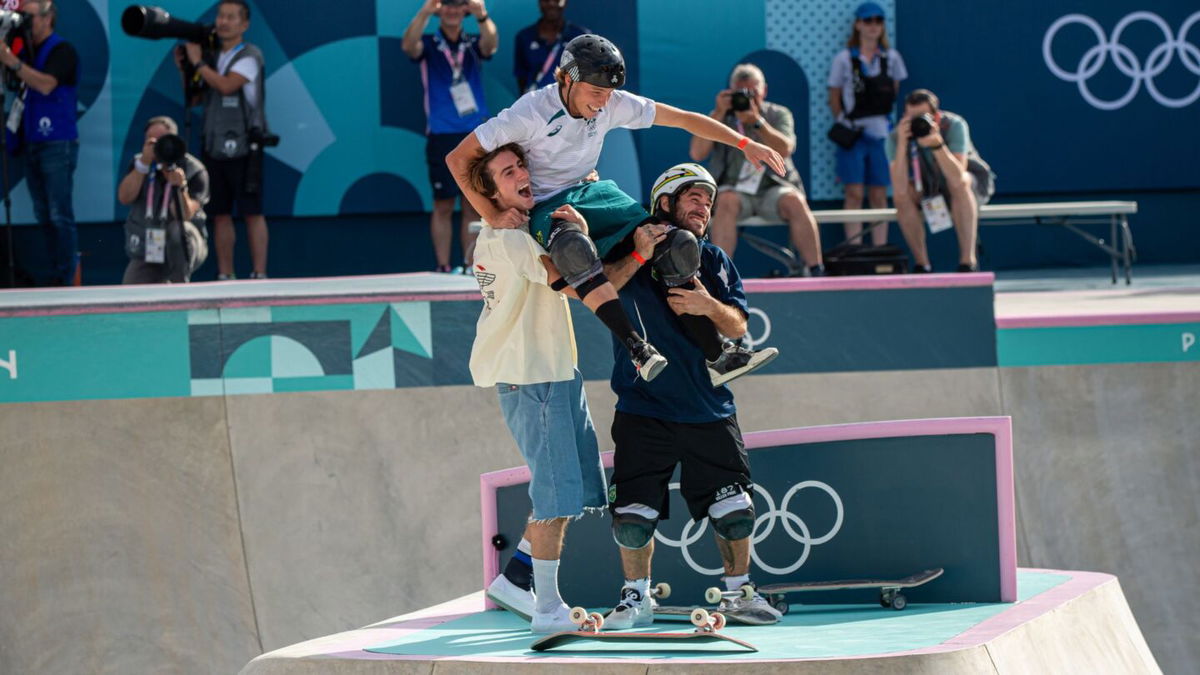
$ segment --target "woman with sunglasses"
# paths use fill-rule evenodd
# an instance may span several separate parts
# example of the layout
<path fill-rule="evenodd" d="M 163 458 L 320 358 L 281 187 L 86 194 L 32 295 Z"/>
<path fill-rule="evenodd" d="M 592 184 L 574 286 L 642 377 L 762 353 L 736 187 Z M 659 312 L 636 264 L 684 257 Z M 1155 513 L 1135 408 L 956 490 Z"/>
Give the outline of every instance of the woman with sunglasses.
<path fill-rule="evenodd" d="M 861 209 L 865 188 L 870 208 L 887 208 L 887 190 L 890 180 L 884 142 L 891 129 L 891 114 L 894 110 L 900 81 L 907 78 L 907 70 L 899 52 L 889 47 L 883 8 L 874 2 L 865 2 L 857 7 L 847 47 L 836 55 L 831 66 L 828 82 L 828 103 L 835 119 L 860 133 L 852 148 L 837 147 L 836 172 L 845 192 L 844 209 Z M 881 222 L 872 225 L 871 240 L 875 246 L 886 244 L 888 224 Z M 857 238 L 863 228 L 860 222 L 846 222 L 845 227 L 846 238 Z M 866 243 L 855 239 L 853 243 Z"/>

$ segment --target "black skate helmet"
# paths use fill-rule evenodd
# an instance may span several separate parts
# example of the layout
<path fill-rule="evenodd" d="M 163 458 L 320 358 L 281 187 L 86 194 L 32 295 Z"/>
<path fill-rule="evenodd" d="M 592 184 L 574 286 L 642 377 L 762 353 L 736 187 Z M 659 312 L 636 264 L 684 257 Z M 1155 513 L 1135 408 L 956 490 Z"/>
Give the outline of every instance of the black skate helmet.
<path fill-rule="evenodd" d="M 585 34 L 572 39 L 565 47 L 559 65 L 573 82 L 583 82 L 600 87 L 614 89 L 622 87 L 625 82 L 625 65 L 623 56 L 619 50 L 610 40 L 596 34 Z"/>

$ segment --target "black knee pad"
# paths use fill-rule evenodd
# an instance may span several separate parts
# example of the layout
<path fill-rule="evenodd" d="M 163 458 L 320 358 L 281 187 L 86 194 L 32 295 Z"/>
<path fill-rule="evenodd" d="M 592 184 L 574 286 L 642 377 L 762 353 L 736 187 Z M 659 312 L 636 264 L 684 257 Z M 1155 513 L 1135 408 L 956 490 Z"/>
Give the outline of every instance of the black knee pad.
<path fill-rule="evenodd" d="M 653 257 L 653 267 L 658 277 L 669 287 L 681 287 L 693 278 L 700 268 L 700 245 L 693 233 L 681 228 L 677 228 L 670 231 L 664 240 L 657 245 Z"/>
<path fill-rule="evenodd" d="M 578 289 L 581 285 L 602 272 L 602 265 L 594 243 L 581 229 L 577 224 L 559 220 L 555 220 L 552 229 L 547 249 L 554 264 L 564 279 L 574 288 Z"/>
<path fill-rule="evenodd" d="M 756 516 L 753 507 L 732 511 L 718 518 L 709 518 L 717 535 L 726 540 L 735 541 L 751 536 L 753 532 Z"/>
<path fill-rule="evenodd" d="M 658 519 L 648 519 L 637 514 L 629 513 L 614 513 L 612 515 L 613 524 L 612 526 L 614 539 L 621 547 L 629 549 L 641 549 L 647 546 L 651 541 L 657 525 Z"/>

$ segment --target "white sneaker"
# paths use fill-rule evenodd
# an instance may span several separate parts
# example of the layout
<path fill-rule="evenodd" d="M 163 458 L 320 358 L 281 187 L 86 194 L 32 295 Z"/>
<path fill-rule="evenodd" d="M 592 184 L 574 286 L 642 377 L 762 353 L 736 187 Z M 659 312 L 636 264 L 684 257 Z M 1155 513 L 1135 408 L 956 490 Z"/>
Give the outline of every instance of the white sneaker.
<path fill-rule="evenodd" d="M 632 360 L 640 376 L 648 382 L 654 379 L 668 364 L 668 360 L 657 351 L 650 343 L 642 341 L 633 348 Z"/>
<path fill-rule="evenodd" d="M 549 612 L 533 612 L 530 631 L 534 633 L 552 633 L 577 630 L 578 626 L 570 620 L 570 608 L 560 602 L 560 605 Z"/>
<path fill-rule="evenodd" d="M 769 604 L 767 600 L 756 592 L 751 599 L 746 599 L 741 596 L 723 599 L 717 610 L 740 622 L 753 625 L 767 625 L 777 623 L 782 617 L 781 613 Z"/>
<path fill-rule="evenodd" d="M 739 343 L 730 341 L 726 343 L 722 353 L 715 361 L 706 362 L 713 388 L 718 387 L 741 376 L 754 371 L 769 363 L 777 357 L 779 352 L 777 348 L 770 347 L 755 351 L 743 346 Z"/>
<path fill-rule="evenodd" d="M 531 620 L 535 612 L 535 598 L 533 592 L 521 588 L 512 583 L 508 578 L 501 574 L 491 583 L 486 591 L 486 596 L 501 607 L 521 617 L 527 621 Z"/>
<path fill-rule="evenodd" d="M 650 625 L 654 621 L 653 610 L 655 603 L 652 597 L 643 594 L 635 588 L 623 587 L 621 591 L 621 599 L 618 605 L 606 615 L 603 628 L 607 630 L 623 630 Z"/>

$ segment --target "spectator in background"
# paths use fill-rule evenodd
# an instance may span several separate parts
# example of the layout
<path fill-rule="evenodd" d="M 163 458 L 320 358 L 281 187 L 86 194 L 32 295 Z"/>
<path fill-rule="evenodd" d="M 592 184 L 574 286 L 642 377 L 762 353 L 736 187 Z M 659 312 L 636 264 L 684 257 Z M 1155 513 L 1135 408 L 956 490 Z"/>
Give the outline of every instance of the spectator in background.
<path fill-rule="evenodd" d="M 767 85 L 761 69 L 751 63 L 736 65 L 730 77 L 730 88 L 717 93 L 715 107 L 710 116 L 742 134 L 773 149 L 785 159 L 786 172 L 782 176 L 768 170 L 763 166 L 755 167 L 731 146 L 717 144 L 700 136 L 691 137 L 690 157 L 699 163 L 712 155 L 710 169 L 720 186 L 711 231 L 711 240 L 732 259 L 737 243 L 737 221 L 756 215 L 769 220 L 787 222 L 793 244 L 799 252 L 809 275 L 823 276 L 824 270 L 817 223 L 806 202 L 803 184 L 791 156 L 797 146 L 792 112 L 784 106 L 766 101 Z"/>
<path fill-rule="evenodd" d="M 426 0 L 404 33 L 402 47 L 409 57 L 420 64 L 425 91 L 425 109 L 427 113 L 427 139 L 426 154 L 434 200 L 430 229 L 436 260 L 436 272 L 451 272 L 452 219 L 455 202 L 461 192 L 445 161 L 446 155 L 489 116 L 484 94 L 481 69 L 482 61 L 490 59 L 498 48 L 498 33 L 481 0 Z M 457 272 L 470 273 L 475 235 L 469 231 L 469 224 L 480 217 L 468 200 L 463 199 L 460 229 L 464 265 Z M 475 16 L 480 31 L 479 35 L 463 33 L 463 22 L 467 14 Z M 430 35 L 424 34 L 429 18 L 435 15 L 439 17 L 439 31 Z"/>
<path fill-rule="evenodd" d="M 857 7 L 847 48 L 837 54 L 832 63 L 828 80 L 828 103 L 835 120 L 861 133 L 852 148 L 838 147 L 836 158 L 837 178 L 844 184 L 844 209 L 862 209 L 865 188 L 870 208 L 886 208 L 889 171 L 883 143 L 890 130 L 890 116 L 894 108 L 900 82 L 909 76 L 900 53 L 889 47 L 883 9 L 875 2 L 865 2 Z M 872 223 L 871 241 L 878 247 L 887 241 L 887 222 Z M 846 222 L 845 227 L 846 238 L 853 239 L 860 237 L 862 222 Z"/>
<path fill-rule="evenodd" d="M 49 285 L 70 285 L 74 283 L 79 260 L 77 232 L 73 209 L 73 177 L 78 161 L 79 145 L 76 121 L 78 87 L 80 67 L 77 53 L 73 46 L 54 33 L 57 17 L 57 4 L 48 0 L 23 0 L 20 10 L 31 15 L 30 35 L 32 42 L 17 57 L 5 43 L 0 43 L 0 62 L 11 70 L 22 83 L 22 93 L 14 107 L 24 105 L 19 130 L 20 135 L 9 148 L 21 148 L 25 155 L 25 174 L 36 219 L 43 229 L 52 267 Z"/>
<path fill-rule="evenodd" d="M 538 0 L 541 16 L 536 23 L 526 27 L 517 33 L 514 45 L 514 73 L 520 94 L 555 83 L 554 72 L 563 46 L 572 39 L 590 32 L 588 29 L 566 21 L 564 14 L 567 0 Z"/>
<path fill-rule="evenodd" d="M 233 260 L 236 237 L 233 220 L 234 206 L 245 219 L 252 261 L 251 279 L 266 279 L 268 231 L 263 209 L 262 179 L 263 157 L 261 146 L 253 139 L 268 134 L 265 116 L 265 65 L 262 51 L 242 39 L 250 24 L 250 7 L 245 0 L 222 0 L 217 7 L 215 29 L 221 44 L 219 54 L 204 53 L 198 44 L 186 43 L 184 55 L 205 86 L 200 98 L 204 109 L 204 163 L 211 176 L 211 201 L 208 208 L 213 214 L 219 281 L 236 279 Z M 184 70 L 177 52 L 177 65 Z"/>
<path fill-rule="evenodd" d="M 203 206 L 208 200 L 208 174 L 203 164 L 191 154 L 185 154 L 177 165 L 164 165 L 155 152 L 158 140 L 166 135 L 174 135 L 179 148 L 183 147 L 176 122 L 169 117 L 152 117 L 146 124 L 143 151 L 135 156 L 126 176 L 119 183 L 117 197 L 121 204 L 131 206 L 125 223 L 126 251 L 130 259 L 123 278 L 123 284 L 186 282 L 207 257 L 206 220 Z"/>
<path fill-rule="evenodd" d="M 914 257 L 916 272 L 932 272 L 925 241 L 925 221 L 929 222 L 931 232 L 936 233 L 953 226 L 957 234 L 960 252 L 958 272 L 977 272 L 976 246 L 978 225 L 978 206 L 988 202 L 994 191 L 994 176 L 973 145 L 966 120 L 957 114 L 940 109 L 938 97 L 927 89 L 916 89 L 906 97 L 904 115 L 888 139 L 886 147 L 894 189 L 894 199 L 902 232 Z M 917 173 L 912 173 L 909 166 L 916 166 Z"/>

